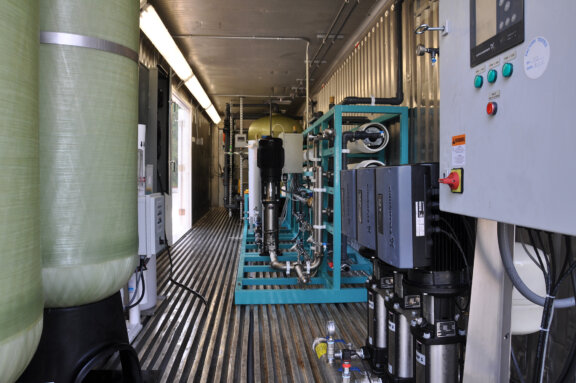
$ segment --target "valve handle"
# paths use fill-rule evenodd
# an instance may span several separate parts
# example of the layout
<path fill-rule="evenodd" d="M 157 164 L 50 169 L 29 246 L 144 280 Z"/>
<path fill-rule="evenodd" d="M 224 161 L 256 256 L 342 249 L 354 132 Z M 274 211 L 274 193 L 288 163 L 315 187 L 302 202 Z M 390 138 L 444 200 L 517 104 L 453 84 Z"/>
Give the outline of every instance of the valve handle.
<path fill-rule="evenodd" d="M 437 181 L 440 183 L 449 185 L 449 186 L 451 190 L 455 190 L 459 188 L 460 184 L 460 179 L 459 175 L 456 171 L 452 171 L 446 178 L 441 178 Z"/>

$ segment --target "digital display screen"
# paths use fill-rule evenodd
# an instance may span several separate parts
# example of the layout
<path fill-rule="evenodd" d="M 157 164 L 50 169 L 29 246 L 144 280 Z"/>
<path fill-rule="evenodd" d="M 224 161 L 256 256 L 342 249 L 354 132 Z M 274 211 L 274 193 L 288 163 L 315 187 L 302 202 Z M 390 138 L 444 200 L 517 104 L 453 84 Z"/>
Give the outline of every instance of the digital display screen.
<path fill-rule="evenodd" d="M 471 66 L 475 66 L 483 62 L 524 41 L 524 0 L 470 0 L 470 37 L 471 48 L 470 52 Z"/>

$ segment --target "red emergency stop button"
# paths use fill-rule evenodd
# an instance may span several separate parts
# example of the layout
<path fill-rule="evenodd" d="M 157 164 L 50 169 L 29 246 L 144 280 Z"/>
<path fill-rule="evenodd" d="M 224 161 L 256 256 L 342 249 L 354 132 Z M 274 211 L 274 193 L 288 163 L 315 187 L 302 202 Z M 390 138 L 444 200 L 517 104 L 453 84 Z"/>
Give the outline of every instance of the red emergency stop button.
<path fill-rule="evenodd" d="M 463 175 L 463 171 L 462 167 L 457 169 L 452 169 L 450 173 L 446 178 L 442 178 L 438 180 L 439 183 L 446 184 L 450 187 L 451 192 L 456 193 L 462 193 L 463 189 L 462 187 Z"/>
<path fill-rule="evenodd" d="M 497 112 L 497 103 L 495 102 L 488 102 L 486 109 L 487 114 L 491 116 L 495 115 Z"/>

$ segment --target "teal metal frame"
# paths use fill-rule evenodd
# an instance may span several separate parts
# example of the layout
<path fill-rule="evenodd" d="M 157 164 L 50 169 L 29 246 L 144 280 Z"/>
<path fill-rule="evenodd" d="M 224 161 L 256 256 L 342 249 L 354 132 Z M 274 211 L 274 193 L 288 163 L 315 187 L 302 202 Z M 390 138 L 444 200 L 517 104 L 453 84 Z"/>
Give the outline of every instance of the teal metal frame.
<path fill-rule="evenodd" d="M 302 304 L 325 303 L 365 302 L 367 298 L 365 284 L 367 276 L 343 276 L 341 270 L 342 263 L 341 206 L 341 196 L 339 189 L 342 166 L 342 117 L 346 114 L 370 114 L 379 115 L 371 121 L 382 122 L 399 118 L 400 128 L 400 146 L 398 163 L 407 165 L 409 156 L 409 111 L 407 107 L 346 105 L 336 105 L 304 131 L 302 135 L 316 134 L 328 128 L 331 122 L 335 133 L 332 147 L 328 147 L 324 141 L 321 148 L 322 166 L 327 169 L 329 158 L 333 158 L 333 187 L 327 186 L 325 192 L 333 197 L 333 222 L 325 222 L 324 242 L 328 239 L 328 232 L 332 237 L 331 246 L 333 250 L 331 266 L 325 256 L 318 273 L 307 285 L 300 285 L 294 273 L 287 275 L 269 266 L 270 257 L 260 256 L 257 250 L 254 238 L 254 233 L 249 227 L 248 220 L 244 220 L 242 244 L 235 287 L 235 304 Z M 286 244 L 296 236 L 298 227 L 291 216 L 281 226 L 280 238 L 282 254 L 278 258 L 279 262 L 293 261 L 297 259 L 297 253 L 288 251 L 291 244 Z M 347 245 L 347 256 L 353 261 L 350 265 L 350 271 L 362 271 L 369 275 L 373 272 L 371 263 Z M 258 273 L 273 273 L 279 277 L 259 277 Z M 348 155 L 352 157 L 361 157 L 374 158 L 374 156 L 356 155 Z M 292 202 L 287 198 L 288 208 L 291 212 Z M 248 199 L 245 195 L 245 213 L 248 205 Z M 311 175 L 304 172 L 304 176 Z"/>

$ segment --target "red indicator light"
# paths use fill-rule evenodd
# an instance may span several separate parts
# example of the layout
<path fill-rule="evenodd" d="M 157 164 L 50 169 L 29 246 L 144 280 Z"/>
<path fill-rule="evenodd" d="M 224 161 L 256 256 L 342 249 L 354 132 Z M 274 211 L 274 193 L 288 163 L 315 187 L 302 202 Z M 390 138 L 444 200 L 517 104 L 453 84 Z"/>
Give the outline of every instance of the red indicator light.
<path fill-rule="evenodd" d="M 495 115 L 497 112 L 497 103 L 495 102 L 489 102 L 487 105 L 486 110 L 487 114 L 491 116 Z"/>

